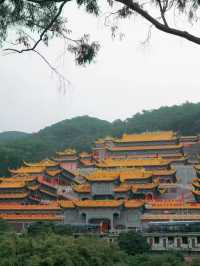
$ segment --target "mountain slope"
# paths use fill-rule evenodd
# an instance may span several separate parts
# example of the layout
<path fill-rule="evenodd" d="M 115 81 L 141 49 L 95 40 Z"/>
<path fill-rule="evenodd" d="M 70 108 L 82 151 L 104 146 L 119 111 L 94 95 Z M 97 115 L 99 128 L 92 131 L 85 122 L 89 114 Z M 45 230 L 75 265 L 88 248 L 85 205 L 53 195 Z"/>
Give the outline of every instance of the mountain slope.
<path fill-rule="evenodd" d="M 28 133 L 16 131 L 8 131 L 0 133 L 0 143 L 13 141 L 24 138 L 25 137 L 29 135 Z"/>
<path fill-rule="evenodd" d="M 86 150 L 87 152 L 91 148 L 93 141 L 98 138 L 110 135 L 115 136 L 120 136 L 126 132 L 130 133 L 160 130 L 171 130 L 178 131 L 182 134 L 196 134 L 200 133 L 200 103 L 195 104 L 191 103 L 186 103 L 179 106 L 166 107 L 162 107 L 156 110 L 145 111 L 125 120 L 126 121 L 117 120 L 111 123 L 107 121 L 87 116 L 78 117 L 65 120 L 45 128 L 34 134 L 28 134 L 19 132 L 9 133 L 0 133 L 0 175 L 8 174 L 7 167 L 13 168 L 17 167 L 21 164 L 23 160 L 34 161 L 53 156 L 55 152 L 63 149 L 67 147 L 72 147 L 80 151 Z"/>

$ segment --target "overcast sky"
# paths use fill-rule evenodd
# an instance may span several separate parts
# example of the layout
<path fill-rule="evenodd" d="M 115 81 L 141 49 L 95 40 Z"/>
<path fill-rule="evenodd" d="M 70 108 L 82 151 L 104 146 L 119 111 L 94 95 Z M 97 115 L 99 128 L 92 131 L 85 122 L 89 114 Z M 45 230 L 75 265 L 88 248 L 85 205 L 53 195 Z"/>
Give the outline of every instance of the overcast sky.
<path fill-rule="evenodd" d="M 56 76 L 52 74 L 49 68 L 36 56 L 32 54 L 0 56 L 0 131 L 16 130 L 33 132 L 59 121 L 80 115 L 88 115 L 111 121 L 118 118 L 125 119 L 145 109 L 153 109 L 165 105 L 179 104 L 188 101 L 196 102 L 200 101 L 200 80 L 199 76 L 200 62 L 200 47 L 176 37 L 172 37 L 153 29 L 151 40 L 147 46 L 140 43 L 147 37 L 148 24 L 143 20 L 138 18 L 129 20 L 120 27 L 125 34 L 124 41 L 113 41 L 109 30 L 104 27 L 103 18 L 96 19 L 72 7 L 67 7 L 66 14 L 74 15 L 70 18 L 70 26 L 74 31 L 74 35 L 78 36 L 85 32 L 90 33 L 93 40 L 101 42 L 101 49 L 95 63 L 85 68 L 75 66 L 72 55 L 68 55 L 62 60 L 58 58 L 62 51 L 64 46 L 63 42 L 57 39 L 52 42 L 48 48 L 41 47 L 40 51 L 61 71 L 72 84 L 66 88 L 65 93 L 58 89 L 59 85 Z"/>

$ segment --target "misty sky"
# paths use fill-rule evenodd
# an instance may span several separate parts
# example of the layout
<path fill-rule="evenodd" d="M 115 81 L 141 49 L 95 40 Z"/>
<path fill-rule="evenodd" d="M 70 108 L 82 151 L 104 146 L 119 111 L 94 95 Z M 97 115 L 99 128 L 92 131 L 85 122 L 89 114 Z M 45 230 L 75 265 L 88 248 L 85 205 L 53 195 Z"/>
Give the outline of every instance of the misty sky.
<path fill-rule="evenodd" d="M 186 101 L 200 102 L 200 78 L 199 74 L 200 64 L 200 46 L 188 42 L 177 37 L 171 37 L 154 29 L 149 44 L 142 46 L 141 42 L 147 37 L 148 23 L 138 17 L 128 20 L 120 26 L 125 35 L 124 41 L 112 40 L 109 29 L 104 27 L 104 17 L 96 18 L 72 7 L 67 7 L 66 14 L 74 15 L 70 18 L 70 27 L 75 31 L 73 36 L 77 37 L 86 32 L 91 34 L 91 39 L 101 42 L 101 49 L 95 63 L 85 68 L 75 66 L 72 55 L 67 54 L 64 58 L 60 58 L 64 45 L 62 41 L 58 39 L 53 41 L 48 48 L 41 47 L 40 51 L 62 72 L 71 83 L 66 89 L 65 93 L 59 90 L 59 84 L 57 78 L 39 57 L 32 54 L 0 56 L 0 131 L 15 130 L 34 132 L 44 127 L 65 119 L 80 115 L 88 115 L 112 121 L 119 118 L 124 119 L 144 109 L 151 109 L 166 105 L 180 104 Z"/>

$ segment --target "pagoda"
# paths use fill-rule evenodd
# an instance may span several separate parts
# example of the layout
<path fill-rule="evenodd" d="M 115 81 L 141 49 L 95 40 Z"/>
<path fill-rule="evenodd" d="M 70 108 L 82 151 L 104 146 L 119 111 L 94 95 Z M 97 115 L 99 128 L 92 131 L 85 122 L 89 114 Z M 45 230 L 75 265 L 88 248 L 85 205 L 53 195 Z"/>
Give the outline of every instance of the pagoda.
<path fill-rule="evenodd" d="M 150 132 L 139 134 L 124 134 L 121 139 L 101 139 L 96 141 L 93 149 L 95 158 L 96 157 L 99 161 L 109 158 L 123 159 L 128 158 L 132 159 L 139 158 L 155 158 L 161 156 L 163 158 L 170 159 L 174 163 L 187 163 L 187 156 L 184 155 L 183 145 L 180 142 L 179 138 L 177 134 L 171 131 L 165 131 L 163 132 Z"/>
<path fill-rule="evenodd" d="M 78 166 L 78 157 L 77 153 L 75 149 L 68 148 L 63 151 L 59 152 L 56 152 L 56 158 L 55 156 L 54 161 L 59 163 L 62 168 L 69 170 L 76 170 Z"/>

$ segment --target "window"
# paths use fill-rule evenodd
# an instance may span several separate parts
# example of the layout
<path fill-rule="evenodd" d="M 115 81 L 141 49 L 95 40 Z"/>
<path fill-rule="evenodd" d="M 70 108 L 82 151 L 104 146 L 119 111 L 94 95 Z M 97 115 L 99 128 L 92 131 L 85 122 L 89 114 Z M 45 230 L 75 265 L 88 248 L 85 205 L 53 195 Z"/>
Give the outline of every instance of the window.
<path fill-rule="evenodd" d="M 168 237 L 168 242 L 169 244 L 173 244 L 174 242 L 174 237 Z"/>
<path fill-rule="evenodd" d="M 182 237 L 182 243 L 184 244 L 188 244 L 188 238 L 186 237 Z"/>
<path fill-rule="evenodd" d="M 155 244 L 159 244 L 160 240 L 159 237 L 154 237 L 154 242 Z"/>
<path fill-rule="evenodd" d="M 200 236 L 198 236 L 197 239 L 197 244 L 200 244 Z"/>

